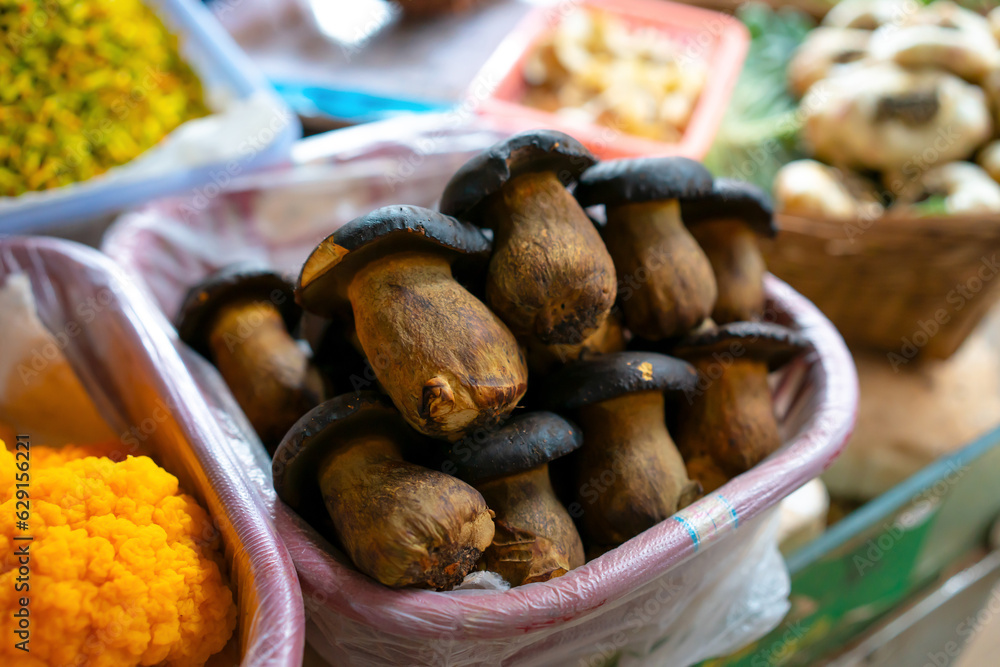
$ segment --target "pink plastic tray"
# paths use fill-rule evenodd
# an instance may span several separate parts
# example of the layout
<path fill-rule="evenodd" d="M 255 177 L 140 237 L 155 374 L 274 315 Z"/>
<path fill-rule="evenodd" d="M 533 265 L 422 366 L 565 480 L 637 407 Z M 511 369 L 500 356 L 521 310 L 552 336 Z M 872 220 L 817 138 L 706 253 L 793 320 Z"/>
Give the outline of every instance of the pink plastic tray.
<path fill-rule="evenodd" d="M 747 607 L 778 599 L 777 623 L 786 611 L 787 573 L 784 591 L 761 591 L 755 584 L 783 567 L 773 541 L 768 546 L 765 516 L 784 497 L 829 466 L 842 449 L 855 420 L 858 386 L 852 359 L 838 333 L 811 303 L 771 276 L 766 284 L 774 320 L 802 329 L 817 352 L 799 360 L 778 376 L 775 393 L 785 447 L 765 462 L 677 515 L 561 578 L 506 591 L 465 591 L 458 593 L 387 589 L 354 570 L 344 557 L 279 502 L 278 527 L 298 570 L 310 623 L 309 642 L 335 664 L 384 665 L 579 664 L 593 654 L 641 654 L 651 664 L 679 664 L 733 651 L 774 626 L 741 626 L 733 620 Z M 173 317 L 187 286 L 225 263 L 255 258 L 289 271 L 298 268 L 316 242 L 353 217 L 388 203 L 433 204 L 448 178 L 472 153 L 497 140 L 498 130 L 480 125 L 457 127 L 455 115 L 402 118 L 336 132 L 302 142 L 294 152 L 298 169 L 241 179 L 226 193 L 203 203 L 177 198 L 158 202 L 117 221 L 105 239 L 104 248 Z M 214 394 L 218 411 L 238 420 L 231 396 L 223 388 Z M 274 503 L 266 468 L 254 474 L 261 493 Z M 760 569 L 771 548 L 771 569 Z"/>
<path fill-rule="evenodd" d="M 238 429 L 230 428 L 200 397 L 200 390 L 180 354 L 195 356 L 179 345 L 171 327 L 125 275 L 105 256 L 81 245 L 52 239 L 11 237 L 0 239 L 0 286 L 11 273 L 28 274 L 42 320 L 52 332 L 79 331 L 70 337 L 63 333 L 64 353 L 106 419 L 117 432 L 127 433 L 133 425 L 146 423 L 151 415 L 167 414 L 144 443 L 164 467 L 179 478 L 185 490 L 196 496 L 212 516 L 224 542 L 230 578 L 235 583 L 238 596 L 241 667 L 299 667 L 302 659 L 305 629 L 302 598 L 292 560 L 279 538 L 269 509 L 259 494 L 253 492 L 247 471 L 267 463 L 266 456 L 260 457 L 231 441 Z M 89 303 L 86 319 L 81 317 L 82 307 Z"/>
<path fill-rule="evenodd" d="M 577 138 L 602 159 L 653 155 L 681 155 L 700 160 L 706 155 L 713 141 L 749 46 L 749 32 L 737 19 L 717 12 L 661 0 L 579 0 L 535 9 L 529 13 L 491 57 L 475 79 L 468 95 L 470 100 L 482 100 L 478 110 L 485 115 L 495 117 L 512 129 L 548 128 L 562 130 Z M 677 143 L 666 143 L 622 133 L 600 125 L 571 123 L 561 116 L 521 104 L 526 88 L 522 75 L 524 64 L 539 41 L 571 11 L 578 8 L 598 9 L 617 15 L 633 27 L 657 29 L 680 45 L 682 55 L 705 61 L 710 74 L 681 141 Z M 484 90 L 490 91 L 483 100 Z"/>

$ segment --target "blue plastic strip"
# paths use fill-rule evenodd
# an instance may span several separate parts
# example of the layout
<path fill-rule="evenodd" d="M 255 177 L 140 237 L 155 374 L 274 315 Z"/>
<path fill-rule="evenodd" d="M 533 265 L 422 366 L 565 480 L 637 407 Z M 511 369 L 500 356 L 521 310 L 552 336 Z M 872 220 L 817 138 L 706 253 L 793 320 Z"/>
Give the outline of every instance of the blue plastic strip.
<path fill-rule="evenodd" d="M 403 113 L 425 113 L 442 111 L 453 107 L 454 103 L 431 100 L 421 100 L 383 96 L 352 90 L 337 89 L 297 82 L 276 80 L 271 83 L 290 107 L 297 113 L 304 116 L 321 115 L 352 122 L 368 122 Z"/>
<path fill-rule="evenodd" d="M 737 512 L 735 508 L 725 496 L 721 494 L 716 494 L 716 496 L 728 509 L 730 513 L 733 518 L 734 524 L 734 529 L 739 528 L 739 517 Z"/>
<path fill-rule="evenodd" d="M 682 524 L 687 530 L 694 544 L 694 548 L 696 552 L 700 549 L 700 539 L 697 532 L 686 518 L 679 516 L 673 516 L 674 520 Z"/>
<path fill-rule="evenodd" d="M 888 517 L 908 503 L 925 489 L 934 485 L 942 476 L 955 469 L 971 466 L 973 462 L 995 447 L 1000 446 L 1000 426 L 977 439 L 964 448 L 929 465 L 892 489 L 858 509 L 831 527 L 821 536 L 785 558 L 790 572 L 793 576 L 806 567 L 847 542 L 866 528 Z"/>

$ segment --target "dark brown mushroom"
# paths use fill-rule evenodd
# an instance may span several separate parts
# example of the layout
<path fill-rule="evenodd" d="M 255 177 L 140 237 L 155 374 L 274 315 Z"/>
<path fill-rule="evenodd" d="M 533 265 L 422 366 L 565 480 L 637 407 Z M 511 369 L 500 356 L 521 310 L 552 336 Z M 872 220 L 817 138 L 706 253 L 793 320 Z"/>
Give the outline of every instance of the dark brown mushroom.
<path fill-rule="evenodd" d="M 764 311 L 765 301 L 763 282 L 766 266 L 757 242 L 758 236 L 772 238 L 778 233 L 773 218 L 773 210 L 769 197 L 758 188 L 748 183 L 720 178 L 715 183 L 711 192 L 703 196 L 681 200 L 681 213 L 683 221 L 708 257 L 714 272 L 718 295 L 711 317 L 719 324 L 760 319 Z"/>
<path fill-rule="evenodd" d="M 527 360 L 531 373 L 546 374 L 561 366 L 574 361 L 592 358 L 600 355 L 624 350 L 627 342 L 618 310 L 613 310 L 598 329 L 578 344 L 545 345 L 534 339 L 529 339 L 527 346 Z"/>
<path fill-rule="evenodd" d="M 307 313 L 311 319 L 322 321 L 322 325 L 313 335 L 314 363 L 323 375 L 328 397 L 347 393 L 368 390 L 382 391 L 371 364 L 364 355 L 352 322 L 339 320 L 326 320 Z"/>
<path fill-rule="evenodd" d="M 694 335 L 680 343 L 673 350 L 674 355 L 691 361 L 699 373 L 698 385 L 688 393 L 689 403 L 678 415 L 677 442 L 693 474 L 704 474 L 699 480 L 709 491 L 717 487 L 719 482 L 750 469 L 781 446 L 767 374 L 808 349 L 810 344 L 800 333 L 779 325 L 757 322 L 736 322 Z"/>
<path fill-rule="evenodd" d="M 501 428 L 473 441 L 455 445 L 446 464 L 454 465 L 459 476 L 481 492 L 490 508 L 496 513 L 494 538 L 479 563 L 479 569 L 497 572 L 513 586 L 552 579 L 585 563 L 582 542 L 571 517 L 554 493 L 549 474 L 549 462 L 579 448 L 582 442 L 582 434 L 570 423 L 552 412 L 533 412 L 514 417 Z"/>
<path fill-rule="evenodd" d="M 447 185 L 441 199 L 441 211 L 494 230 L 494 249 L 486 280 L 487 302 L 519 338 L 535 338 L 544 345 L 579 343 L 601 325 L 615 301 L 616 283 L 614 265 L 595 226 L 564 186 L 597 161 L 582 144 L 561 132 L 538 130 L 517 134 L 481 153 L 462 166 Z"/>
<path fill-rule="evenodd" d="M 304 264 L 295 293 L 304 309 L 323 316 L 353 315 L 357 336 L 378 380 L 410 425 L 425 434 L 455 441 L 470 429 L 499 423 L 511 412 L 526 390 L 527 374 L 525 359 L 510 331 L 487 307 L 453 278 L 452 263 L 459 272 L 466 265 L 485 264 L 491 245 L 478 229 L 436 212 L 413 206 L 385 207 L 349 222 L 318 245 Z"/>
<path fill-rule="evenodd" d="M 604 238 L 615 264 L 619 280 L 619 302 L 624 312 L 627 327 L 636 334 L 651 341 L 683 335 L 711 314 L 717 295 L 714 276 L 708 257 L 688 231 L 681 217 L 678 199 L 702 196 L 711 192 L 713 184 L 712 175 L 700 164 L 687 158 L 665 157 L 622 160 L 600 163 L 589 169 L 581 176 L 575 192 L 578 201 L 585 207 L 603 204 L 606 210 L 607 223 L 604 232 Z"/>
<path fill-rule="evenodd" d="M 290 332 L 295 330 L 302 312 L 295 303 L 291 282 L 276 273 L 243 264 L 224 268 L 190 290 L 181 308 L 177 326 L 180 338 L 215 365 L 268 451 L 272 452 L 292 424 L 322 399 L 323 384 L 320 376 Z"/>
<path fill-rule="evenodd" d="M 387 397 L 369 391 L 337 397 L 316 407 L 294 425 L 275 453 L 272 466 L 277 496 L 311 523 L 321 525 L 324 505 L 341 544 L 359 570 L 388 586 L 450 589 L 471 572 L 494 536 L 493 516 L 480 493 L 457 478 L 404 461 L 402 451 L 420 436 L 409 429 Z"/>
<path fill-rule="evenodd" d="M 697 498 L 701 488 L 688 478 L 684 462 L 667 429 L 665 421 L 665 393 L 675 397 L 694 388 L 698 375 L 689 363 L 665 355 L 646 352 L 620 352 L 570 364 L 547 378 L 542 394 L 551 409 L 574 411 L 584 435 L 584 443 L 578 456 L 578 500 L 583 509 L 582 522 L 584 531 L 592 542 L 602 545 L 619 544 L 664 520 Z"/>

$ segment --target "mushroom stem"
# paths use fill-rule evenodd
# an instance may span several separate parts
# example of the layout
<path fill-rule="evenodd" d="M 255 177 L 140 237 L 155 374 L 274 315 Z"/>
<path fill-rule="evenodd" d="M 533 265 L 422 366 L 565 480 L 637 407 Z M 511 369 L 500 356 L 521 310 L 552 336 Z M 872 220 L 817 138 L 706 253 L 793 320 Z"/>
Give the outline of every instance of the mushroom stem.
<path fill-rule="evenodd" d="M 682 222 L 678 200 L 664 200 L 609 206 L 607 210 L 608 222 L 605 233 L 605 241 L 617 268 L 622 292 L 621 301 L 628 328 L 639 335 L 652 341 L 682 334 L 692 329 L 711 314 L 717 295 L 714 275 L 708 257 Z"/>
<path fill-rule="evenodd" d="M 757 242 L 757 236 L 745 222 L 735 219 L 715 219 L 702 222 L 692 227 L 691 232 L 709 259 L 716 280 L 718 295 L 711 317 L 719 324 L 758 319 L 763 313 L 765 302 L 763 279 L 766 267 Z"/>
<path fill-rule="evenodd" d="M 404 461 L 396 444 L 387 436 L 369 434 L 341 442 L 320 465 L 319 481 L 325 504 L 344 548 L 359 570 L 392 587 L 417 586 L 438 589 L 449 589 L 460 582 L 475 565 L 492 540 L 494 531 L 492 515 L 481 494 L 467 484 L 451 476 Z"/>
<path fill-rule="evenodd" d="M 768 367 L 766 362 L 746 358 L 736 359 L 730 363 L 720 363 L 712 357 L 692 361 L 703 378 L 711 378 L 680 418 L 678 428 L 678 442 L 686 458 L 696 459 L 707 454 L 727 474 L 736 475 L 750 469 L 781 446 L 781 439 L 773 410 L 773 400 L 767 380 Z"/>
<path fill-rule="evenodd" d="M 348 288 L 358 339 L 379 380 L 408 423 L 424 434 L 458 441 L 468 429 L 496 424 L 511 412 L 526 391 L 527 373 L 525 361 L 512 334 L 488 308 L 454 280 L 449 262 L 437 253 L 405 252 L 374 260 L 356 272 Z"/>
<path fill-rule="evenodd" d="M 527 351 L 529 368 L 532 373 L 547 373 L 558 367 L 570 362 L 595 356 L 624 350 L 626 343 L 619 315 L 609 315 L 600 327 L 579 343 L 559 345 L 544 345 L 531 338 L 527 343 Z"/>
<path fill-rule="evenodd" d="M 547 463 L 528 470 L 479 483 L 476 487 L 496 514 L 496 530 L 492 543 L 486 550 L 479 564 L 480 569 L 497 572 L 513 586 L 552 579 L 584 564 L 583 546 L 577 530 L 569 514 L 557 498 L 552 488 Z"/>
<path fill-rule="evenodd" d="M 533 172 L 514 177 L 485 204 L 485 224 L 495 230 L 494 253 L 489 265 L 486 289 L 488 303 L 518 336 L 535 336 L 544 344 L 578 344 L 603 323 L 615 300 L 616 285 L 614 264 L 594 224 L 553 172 Z"/>
<path fill-rule="evenodd" d="M 209 333 L 209 345 L 215 364 L 268 451 L 272 452 L 291 426 L 304 414 L 319 403 L 322 395 L 322 379 L 318 372 L 309 362 L 307 355 L 289 334 L 281 314 L 272 304 L 258 301 L 242 301 L 223 307 L 216 316 Z"/>
<path fill-rule="evenodd" d="M 579 500 L 584 510 L 582 521 L 586 533 L 596 543 L 604 545 L 619 544 L 666 519 L 695 499 L 700 491 L 698 484 L 688 479 L 684 462 L 666 427 L 664 419 L 664 395 L 658 391 L 646 391 L 621 396 L 580 408 L 579 419 L 584 435 L 579 472 Z"/>

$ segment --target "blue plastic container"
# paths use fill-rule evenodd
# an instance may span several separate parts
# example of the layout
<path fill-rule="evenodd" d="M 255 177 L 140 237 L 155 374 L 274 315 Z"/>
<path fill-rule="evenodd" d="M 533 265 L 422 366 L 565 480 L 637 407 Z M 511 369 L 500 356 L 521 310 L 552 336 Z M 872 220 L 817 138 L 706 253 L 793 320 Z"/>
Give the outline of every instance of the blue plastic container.
<path fill-rule="evenodd" d="M 273 96 L 277 107 L 288 111 L 288 118 L 263 148 L 250 150 L 241 156 L 192 168 L 179 168 L 164 175 L 99 183 L 99 176 L 85 188 L 54 200 L 34 202 L 13 210 L 0 209 L 0 233 L 40 233 L 55 225 L 62 226 L 100 218 L 145 201 L 181 192 L 212 182 L 214 176 L 225 171 L 227 163 L 237 162 L 241 173 L 285 161 L 292 145 L 302 134 L 301 124 L 229 35 L 202 4 L 193 0 L 145 0 L 172 33 L 178 36 L 182 54 L 198 75 L 206 91 L 221 91 L 237 99 L 244 99 L 261 92 Z"/>

